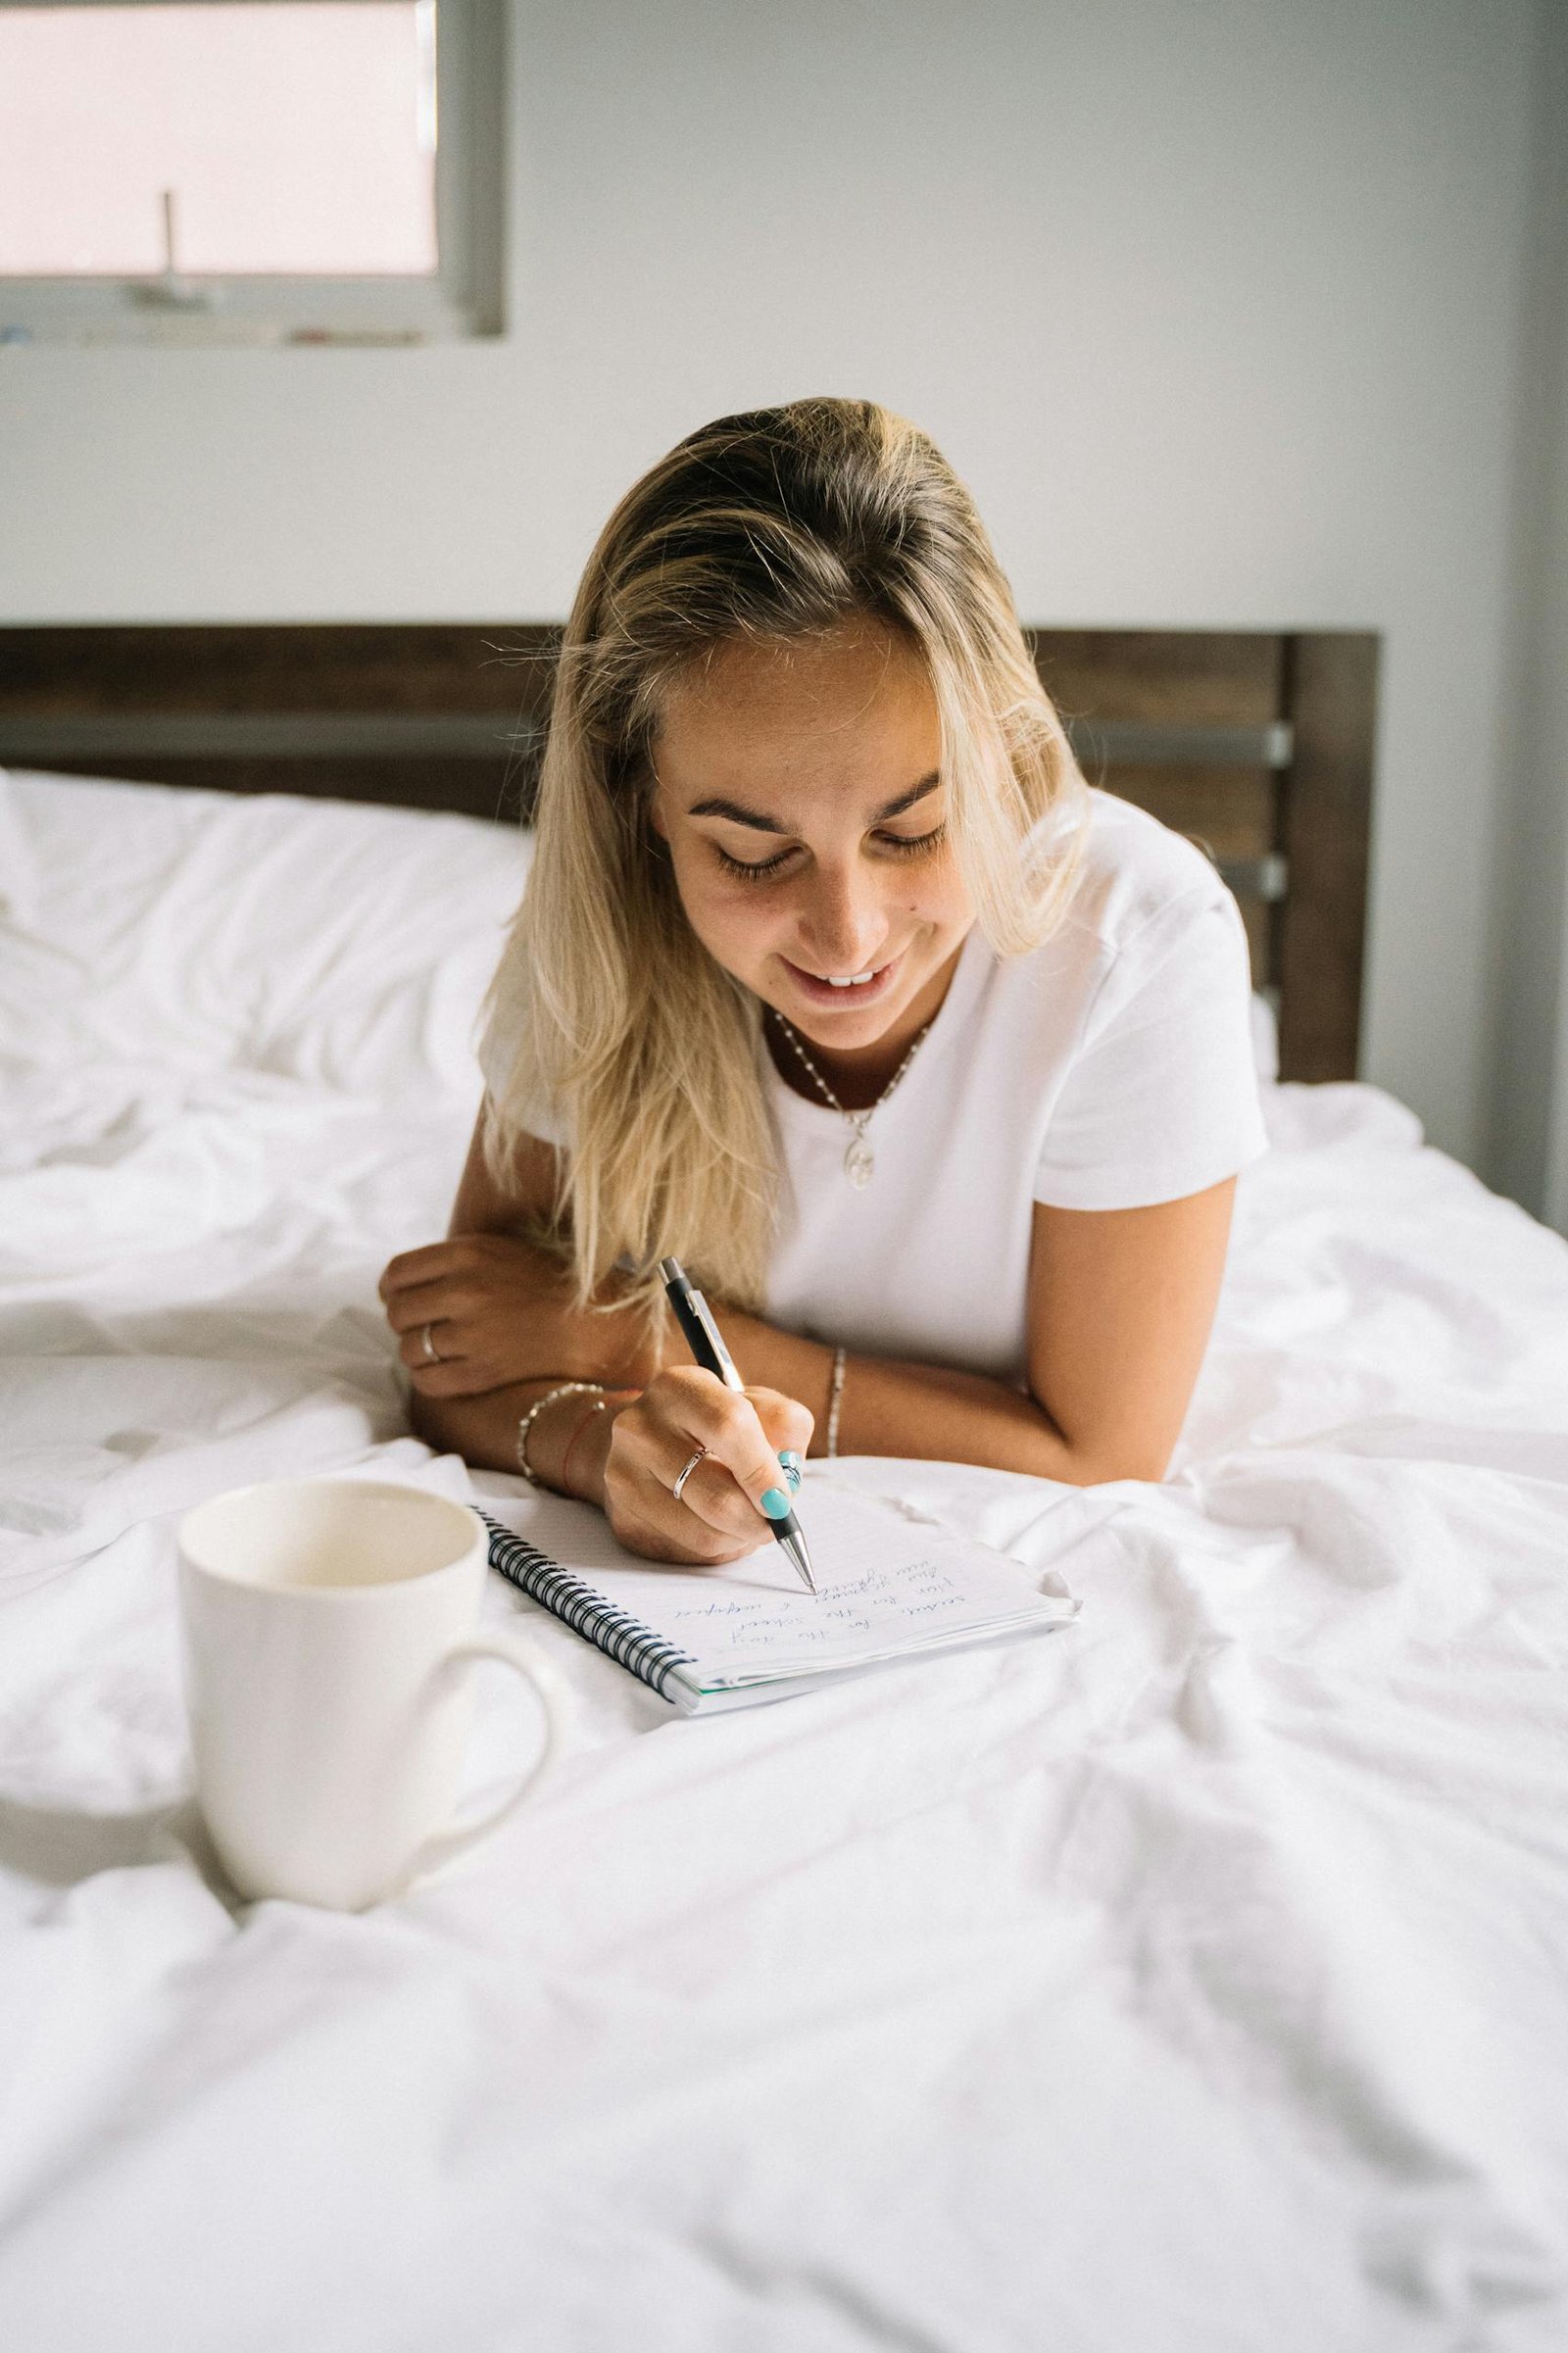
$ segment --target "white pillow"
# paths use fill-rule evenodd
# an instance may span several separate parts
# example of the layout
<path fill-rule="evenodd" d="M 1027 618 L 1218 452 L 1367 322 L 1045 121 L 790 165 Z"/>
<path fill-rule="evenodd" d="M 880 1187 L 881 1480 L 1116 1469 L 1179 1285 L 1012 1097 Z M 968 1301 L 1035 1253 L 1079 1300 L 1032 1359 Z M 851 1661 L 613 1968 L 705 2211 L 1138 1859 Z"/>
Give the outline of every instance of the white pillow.
<path fill-rule="evenodd" d="M 526 871 L 521 830 L 460 816 L 277 796 L 237 796 L 138 784 L 0 771 L 0 1057 L 13 1071 L 126 1059 L 178 1070 L 239 1065 L 362 1093 L 475 1090 L 474 1020 Z"/>
<path fill-rule="evenodd" d="M 517 828 L 461 816 L 280 796 L 240 796 L 149 785 L 0 771 L 0 1064 L 20 1072 L 95 1062 L 152 1062 L 172 1071 L 237 1065 L 379 1097 L 439 1087 L 466 1096 L 476 1088 L 473 1024 L 526 872 L 527 837 Z M 1277 1024 L 1267 1001 L 1251 997 L 1254 1059 L 1260 1081 L 1278 1077 Z"/>

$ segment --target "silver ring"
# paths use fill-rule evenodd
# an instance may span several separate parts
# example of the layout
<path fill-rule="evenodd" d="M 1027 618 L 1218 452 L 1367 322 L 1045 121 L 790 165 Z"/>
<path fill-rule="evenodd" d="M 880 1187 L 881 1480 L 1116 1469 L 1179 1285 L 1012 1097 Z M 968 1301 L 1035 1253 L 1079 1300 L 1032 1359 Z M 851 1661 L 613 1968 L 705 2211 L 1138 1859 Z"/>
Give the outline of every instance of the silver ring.
<path fill-rule="evenodd" d="M 421 1340 L 424 1356 L 429 1362 L 439 1364 L 445 1360 L 434 1348 L 431 1339 L 432 1325 L 428 1322 L 422 1329 Z"/>
<path fill-rule="evenodd" d="M 673 1485 L 672 1494 L 676 1501 L 680 1500 L 685 1484 L 699 1463 L 705 1458 L 708 1451 L 705 1446 L 700 1446 L 683 1468 Z"/>

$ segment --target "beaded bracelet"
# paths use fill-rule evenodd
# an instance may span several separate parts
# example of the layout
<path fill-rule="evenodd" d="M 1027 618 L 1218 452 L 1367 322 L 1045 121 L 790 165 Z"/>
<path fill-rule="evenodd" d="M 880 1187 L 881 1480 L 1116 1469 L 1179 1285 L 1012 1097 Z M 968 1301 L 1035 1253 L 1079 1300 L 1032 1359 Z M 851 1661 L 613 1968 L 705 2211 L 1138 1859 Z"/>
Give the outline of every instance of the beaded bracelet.
<path fill-rule="evenodd" d="M 516 1468 L 528 1484 L 544 1493 L 558 1493 L 533 1470 L 527 1459 L 527 1439 L 533 1422 L 544 1409 L 562 1397 L 578 1394 L 594 1394 L 603 1398 L 608 1393 L 603 1383 L 573 1381 L 559 1385 L 534 1402 L 518 1423 L 515 1442 Z"/>
<path fill-rule="evenodd" d="M 826 1455 L 832 1459 L 837 1455 L 839 1427 L 847 1361 L 847 1350 L 841 1346 L 835 1350 L 829 1394 L 826 1444 Z"/>

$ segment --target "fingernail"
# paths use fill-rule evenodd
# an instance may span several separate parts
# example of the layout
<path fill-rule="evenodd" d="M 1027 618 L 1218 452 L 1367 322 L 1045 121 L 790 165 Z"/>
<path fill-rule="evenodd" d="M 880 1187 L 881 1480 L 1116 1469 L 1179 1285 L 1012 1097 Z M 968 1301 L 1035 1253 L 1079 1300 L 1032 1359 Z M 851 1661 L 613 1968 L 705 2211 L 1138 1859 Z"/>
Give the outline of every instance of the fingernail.
<path fill-rule="evenodd" d="M 780 1451 L 778 1458 L 792 1493 L 798 1490 L 802 1482 L 801 1458 L 794 1449 L 785 1449 Z"/>
<path fill-rule="evenodd" d="M 791 1508 L 789 1496 L 782 1489 L 771 1488 L 760 1497 L 760 1507 L 765 1515 L 774 1520 L 787 1516 Z"/>

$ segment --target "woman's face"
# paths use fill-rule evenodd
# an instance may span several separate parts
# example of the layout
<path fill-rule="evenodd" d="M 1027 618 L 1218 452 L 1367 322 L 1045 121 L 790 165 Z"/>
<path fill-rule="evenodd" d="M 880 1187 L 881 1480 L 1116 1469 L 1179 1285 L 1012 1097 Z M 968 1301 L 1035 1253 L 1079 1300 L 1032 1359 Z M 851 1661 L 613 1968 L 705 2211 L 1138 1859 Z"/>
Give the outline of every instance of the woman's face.
<path fill-rule="evenodd" d="M 877 1078 L 937 1010 L 974 914 L 947 835 L 937 707 L 922 664 L 910 648 L 881 625 L 867 622 L 807 643 L 732 643 L 675 684 L 654 745 L 653 823 L 667 843 L 683 907 L 695 932 L 717 960 L 845 1071 Z"/>

